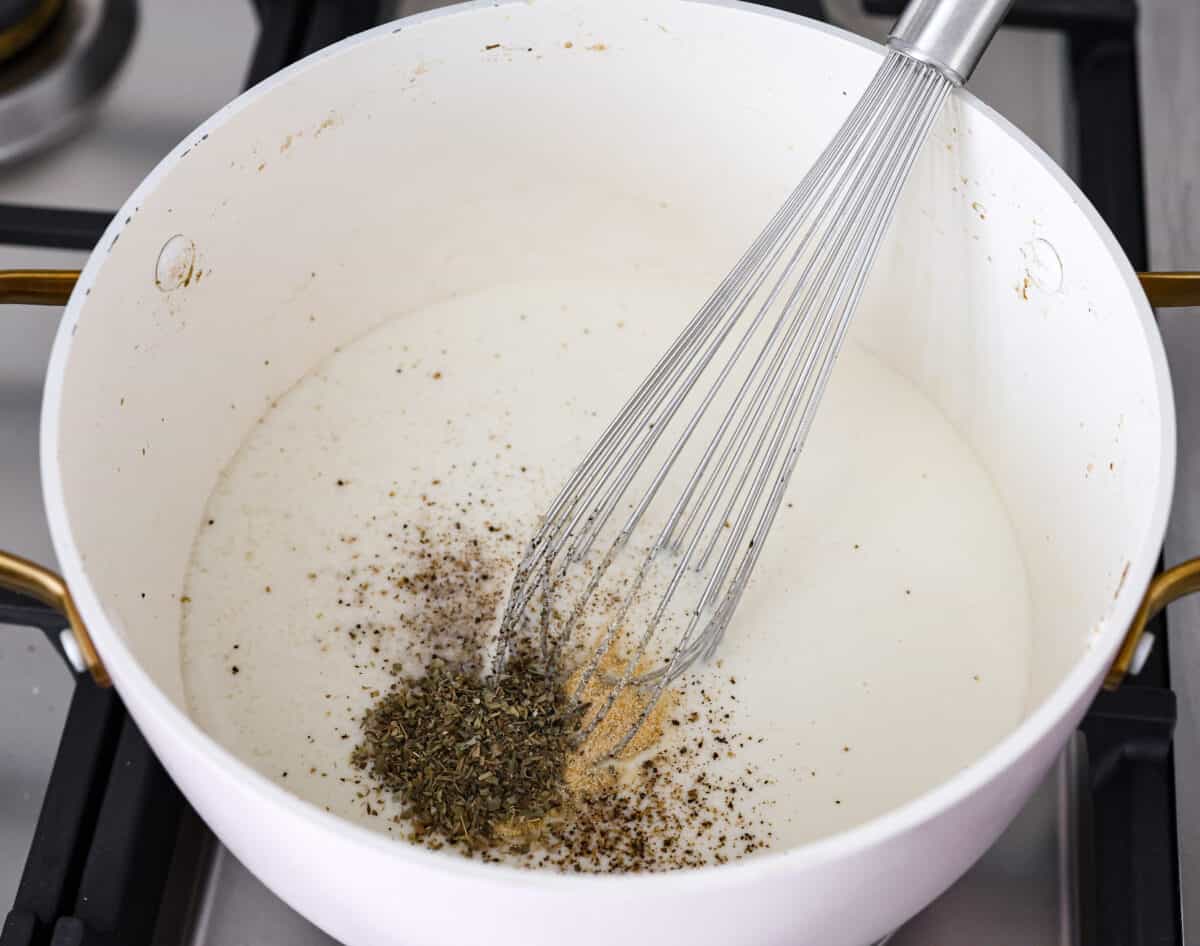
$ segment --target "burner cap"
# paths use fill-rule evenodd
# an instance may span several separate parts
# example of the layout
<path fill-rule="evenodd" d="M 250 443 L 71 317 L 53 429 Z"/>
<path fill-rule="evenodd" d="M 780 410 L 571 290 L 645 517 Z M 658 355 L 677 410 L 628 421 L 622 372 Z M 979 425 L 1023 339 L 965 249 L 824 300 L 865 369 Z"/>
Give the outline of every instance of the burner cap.
<path fill-rule="evenodd" d="M 137 17 L 136 0 L 0 0 L 0 163 L 21 158 L 66 136 L 82 124 L 103 98 L 129 52 L 136 29 Z"/>
<path fill-rule="evenodd" d="M 0 62 L 8 60 L 26 48 L 46 31 L 63 6 L 63 0 L 0 0 Z"/>

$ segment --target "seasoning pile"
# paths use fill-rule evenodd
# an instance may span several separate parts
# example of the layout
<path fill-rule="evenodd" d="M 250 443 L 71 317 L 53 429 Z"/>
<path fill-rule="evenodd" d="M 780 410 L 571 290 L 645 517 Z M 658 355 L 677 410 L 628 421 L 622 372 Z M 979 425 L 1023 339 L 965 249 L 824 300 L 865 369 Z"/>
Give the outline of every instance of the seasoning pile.
<path fill-rule="evenodd" d="M 387 531 L 395 557 L 388 565 L 354 561 L 338 603 L 373 612 L 371 625 L 356 622 L 344 630 L 354 647 L 370 648 L 358 659 L 373 701 L 359 719 L 360 739 L 349 760 L 361 774 L 350 780 L 367 815 L 389 817 L 404 837 L 434 849 L 450 847 L 483 860 L 578 872 L 652 871 L 719 863 L 756 851 L 771 841 L 767 819 L 748 801 L 760 779 L 754 770 L 730 763 L 748 738 L 733 731 L 731 711 L 737 706 L 687 680 L 657 705 L 618 760 L 609 753 L 644 707 L 640 693 L 629 687 L 619 696 L 604 721 L 581 743 L 577 737 L 595 710 L 606 702 L 608 683 L 623 665 L 615 649 L 576 701 L 572 699 L 578 674 L 568 658 L 557 672 L 543 664 L 539 647 L 520 646 L 501 674 L 491 677 L 484 668 L 505 577 L 515 565 L 513 532 L 491 520 L 477 538 L 459 524 L 466 509 L 456 505 L 446 523 L 402 524 Z M 377 684 L 382 671 L 392 678 L 385 688 Z"/>
<path fill-rule="evenodd" d="M 443 840 L 478 851 L 497 841 L 498 832 L 523 834 L 566 802 L 566 765 L 580 726 L 581 708 L 572 704 L 558 679 L 536 658 L 524 654 L 508 662 L 503 672 L 491 680 L 466 667 L 453 668 L 437 659 L 422 676 L 393 690 L 369 711 L 362 722 L 364 740 L 351 757 L 355 765 L 369 770 L 378 783 L 401 799 L 416 836 L 437 845 Z"/>

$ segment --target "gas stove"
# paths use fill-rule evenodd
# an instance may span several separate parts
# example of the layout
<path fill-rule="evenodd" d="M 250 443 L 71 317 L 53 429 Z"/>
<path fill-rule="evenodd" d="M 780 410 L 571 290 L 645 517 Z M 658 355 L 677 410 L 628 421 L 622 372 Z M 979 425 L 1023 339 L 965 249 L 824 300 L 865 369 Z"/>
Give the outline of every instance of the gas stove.
<path fill-rule="evenodd" d="M 270 893 L 210 834 L 162 770 L 115 693 L 69 676 L 54 650 L 63 621 L 51 612 L 0 592 L 0 914 L 6 913 L 0 946 L 283 943 L 293 946 L 333 942 Z M 153 0 L 136 9 L 133 0 L 0 1 L 0 242 L 3 268 L 79 266 L 121 200 L 181 137 L 238 91 L 328 43 L 385 20 L 441 3 L 338 0 Z M 888 940 L 890 945 L 1173 946 L 1183 943 L 1172 740 L 1177 714 L 1167 639 L 1160 619 L 1157 648 L 1141 673 L 1118 692 L 1101 695 L 1044 783 L 1002 838 L 964 878 Z M 1147 263 L 1134 0 L 1019 0 L 971 87 L 1022 127 L 1071 173 L 1107 221 L 1136 267 Z M 53 565 L 37 479 L 37 408 L 56 312 L 13 306 L 0 313 L 0 546 Z M 902 4 L 894 0 L 798 0 L 779 0 L 771 5 L 832 21 L 879 39 Z M 23 122 L 29 95 L 83 74 L 67 99 Z"/>

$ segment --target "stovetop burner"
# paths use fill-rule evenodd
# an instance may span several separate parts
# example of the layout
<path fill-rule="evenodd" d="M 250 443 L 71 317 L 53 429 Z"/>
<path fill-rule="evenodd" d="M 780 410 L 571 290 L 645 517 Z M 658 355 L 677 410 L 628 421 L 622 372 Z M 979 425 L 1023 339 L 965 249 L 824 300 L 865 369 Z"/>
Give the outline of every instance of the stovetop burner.
<path fill-rule="evenodd" d="M 134 39 L 137 20 L 136 0 L 0 0 L 0 163 L 14 161 L 61 140 L 80 127 L 102 99 L 125 60 Z"/>
<path fill-rule="evenodd" d="M 0 4 L 0 62 L 7 62 L 17 55 L 42 36 L 51 25 L 63 6 L 63 0 L 3 0 Z"/>

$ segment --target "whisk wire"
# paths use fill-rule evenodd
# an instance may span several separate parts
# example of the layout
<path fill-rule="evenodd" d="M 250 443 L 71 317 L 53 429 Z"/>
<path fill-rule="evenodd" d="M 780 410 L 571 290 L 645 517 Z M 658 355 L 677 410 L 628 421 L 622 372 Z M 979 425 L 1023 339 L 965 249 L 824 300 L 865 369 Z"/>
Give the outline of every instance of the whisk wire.
<path fill-rule="evenodd" d="M 820 350 L 819 344 L 831 340 L 829 330 L 847 273 L 854 261 L 854 255 L 842 256 L 843 250 L 861 243 L 866 229 L 875 222 L 873 214 L 863 212 L 881 197 L 880 191 L 888 185 L 888 152 L 881 150 L 856 178 L 839 207 L 843 212 L 839 225 L 832 233 L 832 251 L 821 258 L 821 265 L 815 279 L 810 279 L 816 259 L 811 260 L 788 300 L 783 317 L 791 317 L 795 332 L 807 321 L 808 328 L 798 352 L 792 353 L 789 339 L 778 353 L 777 365 L 781 365 L 786 356 L 795 356 L 783 392 L 792 391 L 792 399 L 778 428 L 780 438 L 796 403 L 807 393 L 806 385 L 796 382 L 810 377 Z M 758 470 L 757 484 L 734 529 L 733 540 L 729 542 L 713 576 L 713 586 L 722 583 L 733 555 L 744 539 L 749 515 L 771 470 L 770 464 L 755 465 L 782 403 L 777 401 L 763 428 L 751 462 L 744 465 L 742 476 L 731 500 L 730 513 L 743 485 L 754 470 Z M 898 109 L 885 118 L 884 135 L 893 132 L 892 124 L 906 113 Z M 767 453 L 774 457 L 781 443 L 776 437 Z M 796 297 L 803 288 L 806 293 L 798 306 Z M 829 275 L 836 266 L 836 277 L 830 281 Z M 773 387 L 774 377 L 763 379 Z M 853 199 L 853 206 L 845 207 Z"/>
<path fill-rule="evenodd" d="M 643 724 L 665 688 L 691 659 L 711 657 L 741 597 L 777 512 L 832 367 L 846 327 L 866 280 L 868 269 L 909 169 L 949 89 L 933 76 L 926 76 L 909 119 L 893 183 L 876 213 L 860 221 L 851 243 L 857 250 L 842 263 L 836 292 L 831 292 L 824 311 L 831 317 L 837 299 L 846 300 L 817 373 L 815 386 L 805 402 L 804 408 L 770 495 L 741 564 L 721 606 L 709 620 L 714 633 L 703 636 L 697 646 L 689 646 L 690 639 L 712 601 L 712 594 L 724 581 L 724 568 L 711 576 L 700 605 L 664 668 L 645 675 L 641 680 L 653 683 L 653 688 L 645 700 L 640 714 L 611 752 L 619 755 Z M 794 389 L 784 419 L 792 417 L 804 393 L 803 385 Z M 769 466 L 762 469 L 753 497 L 758 495 L 769 477 Z M 868 239 L 862 242 L 863 230 L 872 223 L 877 223 Z M 631 676 L 619 680 L 615 688 L 629 686 Z M 752 498 L 743 512 L 746 517 L 757 501 Z M 793 388 L 795 368 L 783 389 Z M 732 541 L 726 546 L 727 554 L 738 547 Z M 805 375 L 811 367 L 811 359 L 806 362 Z M 745 470 L 754 469 L 753 457 Z M 828 322 L 822 322 L 822 333 L 828 329 Z M 781 434 L 789 425 L 780 426 Z M 609 704 L 616 701 L 610 694 Z"/>
<path fill-rule="evenodd" d="M 616 602 L 577 677 L 576 699 L 596 677 L 651 579 L 652 566 L 666 559 L 669 575 L 643 625 L 620 657 L 621 668 L 580 734 L 585 739 L 604 721 L 621 694 L 631 686 L 640 689 L 640 713 L 611 751 L 620 754 L 643 725 L 667 686 L 697 661 L 712 655 L 741 599 L 779 509 L 875 257 L 911 167 L 952 85 L 937 69 L 890 51 L 857 105 L 810 170 L 641 383 L 558 493 L 519 566 L 503 616 L 494 666 L 500 668 L 537 595 L 541 594 L 543 646 L 556 655 L 583 622 L 588 605 L 606 582 L 617 583 Z M 632 574 L 609 578 L 685 455 L 690 471 L 640 555 Z M 683 629 L 650 670 L 643 666 L 683 587 L 692 588 L 689 572 L 701 580 L 678 618 Z M 553 602 L 570 588 L 580 588 L 558 624 L 550 620 Z M 595 564 L 587 565 L 611 524 L 614 529 Z M 581 586 L 568 581 L 573 569 L 582 567 L 586 576 Z M 697 453 L 689 448 L 703 427 L 708 438 Z M 619 520 L 612 518 L 623 503 L 629 507 Z"/>
<path fill-rule="evenodd" d="M 839 135 L 747 251 L 656 365 L 559 493 L 546 515 L 545 524 L 518 568 L 518 576 L 533 570 L 531 566 L 545 553 L 554 558 L 562 543 L 574 533 L 579 523 L 576 518 L 566 530 L 556 530 L 561 514 L 569 515 L 588 493 L 588 489 L 630 432 L 655 413 L 687 363 L 687 354 L 708 338 L 727 302 L 757 270 L 761 270 L 760 283 L 769 272 L 770 261 L 764 266 L 763 247 L 775 245 L 776 256 L 786 248 L 787 240 L 780 241 L 780 228 L 800 226 L 799 215 L 843 150 L 849 147 L 881 96 L 880 82 L 876 82 L 856 107 L 847 123 L 848 134 Z M 752 295 L 751 291 L 740 308 L 726 314 L 726 322 L 732 325 Z M 898 64 L 890 57 L 880 76 L 891 78 Z M 515 597 L 510 610 L 517 612 L 523 610 L 526 600 Z M 657 390 L 662 392 L 653 404 L 645 405 Z M 676 368 L 664 378 L 662 372 L 673 364 Z M 597 528 L 604 524 L 595 517 Z"/>
<path fill-rule="evenodd" d="M 578 537 L 565 557 L 564 568 L 587 553 L 615 506 L 699 376 L 705 370 L 803 224 L 805 211 L 820 194 L 819 186 L 837 169 L 837 160 L 851 147 L 856 148 L 855 159 L 867 146 L 860 127 L 878 116 L 881 101 L 895 82 L 899 64 L 891 60 L 855 111 L 844 134 L 837 136 L 767 228 L 711 301 L 719 303 L 750 281 L 740 301 L 720 324 L 724 325 L 694 368 L 691 376 L 676 390 L 674 386 L 685 362 L 660 385 L 661 394 L 639 420 L 644 420 L 642 442 L 635 446 L 614 481 L 587 518 L 582 537 Z M 718 392 L 769 311 L 807 244 L 808 236 L 794 250 L 788 269 L 775 283 L 703 401 L 617 537 L 614 547 L 623 545 L 644 514 Z M 614 556 L 606 554 L 594 580 L 590 582 L 562 632 L 568 639 L 576 621 Z M 711 457 L 707 455 L 676 507 L 681 511 Z M 582 508 L 565 531 L 562 541 L 578 534 L 577 530 L 587 510 Z M 818 224 L 829 211 L 833 201 L 827 198 L 816 219 Z M 657 410 L 674 389 L 674 399 L 664 411 Z M 679 517 L 674 512 L 668 520 L 667 536 Z M 766 256 L 757 251 L 762 243 L 774 247 Z M 601 643 L 601 656 L 608 651 L 608 637 Z M 637 424 L 624 425 L 636 437 Z M 584 681 L 590 680 L 591 672 L 585 672 Z M 723 428 L 714 441 L 721 441 Z M 666 544 L 661 536 L 657 546 Z M 623 620 L 626 608 L 618 616 Z M 553 549 L 547 558 L 554 559 Z"/>
<path fill-rule="evenodd" d="M 935 98 L 938 107 L 944 95 L 930 95 L 923 89 L 922 101 L 908 122 L 917 128 L 908 130 L 910 136 L 917 139 L 902 151 L 891 181 L 884 180 L 885 192 L 878 196 L 879 187 L 870 192 L 870 200 L 881 196 L 882 203 L 874 213 L 861 219 L 850 241 L 851 245 L 858 248 L 855 254 L 843 263 L 836 296 L 825 307 L 818 337 L 827 340 L 819 366 L 814 364 L 818 354 L 818 348 L 810 349 L 801 374 L 807 375 L 816 367 L 816 373 L 811 391 L 806 393 L 802 386 L 794 386 L 785 417 L 793 416 L 803 398 L 804 404 L 791 445 L 786 453 L 772 496 L 766 504 L 765 515 L 748 546 L 755 550 L 742 568 L 748 572 L 758 555 L 791 473 L 815 414 L 815 410 L 828 380 L 849 319 L 865 282 L 868 269 L 867 262 L 873 256 L 884 230 L 882 225 L 890 216 L 900 192 L 899 182 L 903 181 L 927 129 L 928 122 L 937 109 L 929 109 L 930 99 Z M 762 488 L 768 480 L 769 467 L 762 467 L 757 488 Z M 839 317 L 830 332 L 830 322 L 836 313 Z M 734 587 L 739 589 L 743 584 L 735 579 Z M 844 301 L 840 309 L 835 305 L 838 300 Z M 746 508 L 756 505 L 752 500 Z"/>

